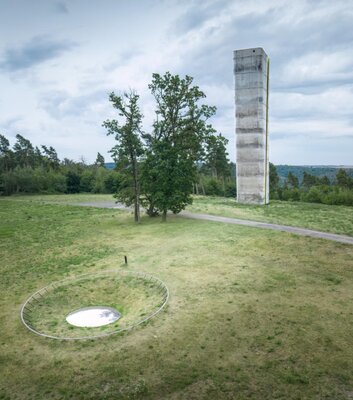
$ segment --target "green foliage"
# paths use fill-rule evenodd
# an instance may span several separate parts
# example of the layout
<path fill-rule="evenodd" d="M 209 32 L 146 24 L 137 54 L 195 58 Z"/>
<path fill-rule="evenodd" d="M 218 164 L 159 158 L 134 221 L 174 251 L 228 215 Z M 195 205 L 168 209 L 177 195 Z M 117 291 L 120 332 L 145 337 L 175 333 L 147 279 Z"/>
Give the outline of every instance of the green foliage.
<path fill-rule="evenodd" d="M 103 125 L 108 131 L 107 135 L 112 135 L 118 143 L 113 147 L 111 151 L 113 158 L 117 161 L 127 158 L 130 162 L 143 154 L 143 146 L 141 138 L 142 131 L 141 128 L 142 115 L 139 109 L 138 103 L 139 97 L 135 92 L 131 91 L 130 93 L 125 93 L 121 96 L 117 95 L 113 92 L 110 94 L 109 99 L 114 108 L 118 110 L 118 114 L 124 121 L 124 125 L 119 125 L 118 120 L 107 120 L 103 122 Z"/>
<path fill-rule="evenodd" d="M 103 167 L 98 167 L 95 172 L 95 178 L 93 182 L 93 187 L 91 191 L 94 193 L 107 193 L 106 185 L 106 181 L 109 175 L 109 172 Z"/>
<path fill-rule="evenodd" d="M 123 125 L 119 125 L 118 120 L 108 120 L 102 123 L 108 131 L 107 135 L 113 135 L 117 143 L 111 151 L 116 162 L 123 163 L 125 167 L 119 172 L 126 175 L 125 182 L 129 181 L 133 184 L 130 187 L 130 197 L 123 196 L 119 199 L 127 205 L 131 205 L 130 200 L 132 199 L 134 206 L 134 214 L 135 222 L 140 222 L 140 176 L 138 164 L 138 158 L 143 154 L 144 150 L 141 137 L 142 133 L 141 127 L 142 117 L 138 104 L 139 97 L 135 92 L 131 91 L 130 93 L 126 93 L 122 96 L 115 95 L 114 91 L 110 95 L 110 100 L 114 108 L 118 110 L 118 114 L 124 121 Z"/>
<path fill-rule="evenodd" d="M 154 208 L 163 213 L 165 219 L 167 210 L 171 210 L 174 213 L 178 213 L 186 207 L 186 205 L 192 202 L 191 195 L 196 172 L 196 167 L 190 158 L 177 153 L 172 145 L 165 140 L 154 143 L 153 152 L 149 152 L 142 169 L 142 184 L 143 192 L 150 194 L 153 201 Z"/>
<path fill-rule="evenodd" d="M 208 196 L 216 196 L 229 197 L 236 198 L 236 184 L 235 179 L 231 178 L 225 178 L 227 179 L 220 178 L 216 178 L 208 175 L 198 174 L 198 179 L 194 185 L 194 191 L 193 193 L 197 195 L 200 194 Z"/>
<path fill-rule="evenodd" d="M 14 160 L 13 161 L 14 155 L 10 148 L 10 144 L 7 138 L 4 136 L 0 134 L 0 172 L 3 171 L 8 171 L 13 168 Z"/>
<path fill-rule="evenodd" d="M 348 189 L 353 189 L 353 178 L 348 175 L 345 169 L 339 169 L 336 175 L 337 186 Z"/>
<path fill-rule="evenodd" d="M 119 189 L 122 183 L 123 177 L 123 175 L 117 171 L 113 170 L 110 170 L 106 176 L 104 180 L 105 189 L 106 193 L 116 193 Z"/>
<path fill-rule="evenodd" d="M 156 101 L 156 112 L 157 118 L 154 122 L 152 135 L 145 135 L 147 142 L 152 142 L 162 140 L 166 140 L 178 149 L 182 150 L 196 162 L 201 158 L 204 153 L 203 147 L 206 139 L 215 132 L 211 125 L 207 124 L 207 120 L 216 113 L 216 108 L 199 103 L 206 95 L 200 90 L 198 86 L 192 86 L 193 78 L 187 75 L 183 78 L 166 72 L 163 76 L 156 73 L 152 75 L 152 81 L 149 88 Z"/>
<path fill-rule="evenodd" d="M 279 195 L 279 177 L 275 165 L 270 162 L 269 165 L 269 183 L 270 199 L 278 199 Z"/>
<path fill-rule="evenodd" d="M 17 141 L 13 148 L 15 161 L 17 166 L 22 167 L 35 167 L 38 156 L 38 149 L 35 154 L 34 148 L 30 141 L 19 134 L 17 134 L 16 137 Z"/>
<path fill-rule="evenodd" d="M 206 153 L 204 166 L 203 170 L 207 172 L 215 178 L 219 177 L 224 179 L 225 177 L 229 177 L 231 173 L 227 150 L 226 147 L 229 141 L 220 134 L 216 136 L 209 136 L 206 141 Z"/>
<path fill-rule="evenodd" d="M 300 184 L 298 177 L 294 172 L 289 171 L 284 186 L 274 185 L 271 182 L 279 181 L 277 172 L 276 170 L 277 179 L 273 171 L 277 168 L 271 164 L 270 165 L 270 195 L 272 199 L 278 199 L 288 201 L 298 201 L 314 203 L 318 203 L 335 205 L 342 205 L 353 206 L 353 178 L 351 178 L 345 169 L 334 170 L 337 172 L 336 179 L 337 185 L 333 185 L 327 176 L 315 176 L 304 170 L 302 183 Z"/>
<path fill-rule="evenodd" d="M 221 136 L 217 139 L 210 139 L 215 131 L 207 121 L 216 111 L 215 107 L 211 107 L 199 102 L 207 96 L 197 86 L 193 86 L 193 78 L 189 76 L 181 78 L 177 75 L 173 75 L 168 72 L 162 76 L 158 74 L 153 74 L 152 81 L 149 87 L 156 102 L 156 113 L 157 117 L 153 125 L 153 133 L 144 135 L 148 149 L 146 153 L 146 159 L 143 166 L 142 183 L 144 194 L 144 201 L 153 214 L 155 209 L 163 213 L 163 219 L 166 218 L 167 210 L 177 213 L 186 207 L 192 200 L 193 183 L 196 182 L 196 162 L 202 159 L 205 155 L 205 148 L 208 144 L 209 149 L 221 148 L 225 141 Z M 215 156 L 211 156 L 210 160 L 214 161 Z"/>
<path fill-rule="evenodd" d="M 291 188 L 285 187 L 279 191 L 281 200 L 290 201 L 299 201 L 300 199 L 300 192 L 298 188 Z"/>
<path fill-rule="evenodd" d="M 105 167 L 105 160 L 103 156 L 98 152 L 97 155 L 95 163 L 95 165 L 102 167 L 106 168 Z"/>
<path fill-rule="evenodd" d="M 50 169 L 54 169 L 57 170 L 59 167 L 60 161 L 57 154 L 56 150 L 51 146 L 48 148 L 48 147 L 44 145 L 40 146 L 42 147 L 44 154 L 42 157 L 42 164 L 43 162 L 48 165 L 46 166 Z M 38 148 L 38 157 L 40 157 L 40 153 Z"/>
<path fill-rule="evenodd" d="M 84 161 L 77 162 L 67 159 L 60 162 L 56 151 L 53 147 L 42 145 L 42 152 L 21 135 L 17 135 L 17 141 L 11 151 L 9 140 L 4 136 L 0 134 L 0 194 L 9 195 L 16 193 L 77 193 L 81 192 L 92 193 L 114 193 L 120 185 L 121 177 L 117 171 L 109 170 L 99 164 L 104 162 L 104 158 L 98 153 L 97 159 L 95 165 L 86 165 Z"/>
<path fill-rule="evenodd" d="M 336 181 L 336 175 L 338 171 L 337 167 L 331 166 L 300 166 L 280 165 L 276 165 L 277 172 L 280 178 L 280 184 L 284 184 L 289 172 L 292 172 L 299 180 L 299 184 L 301 184 L 303 180 L 303 176 L 304 172 L 314 176 L 321 179 L 326 176 L 330 184 L 335 183 Z M 343 168 L 349 176 L 353 178 L 353 168 Z M 327 184 L 328 183 L 320 182 L 323 184 Z"/>
<path fill-rule="evenodd" d="M 302 187 L 306 189 L 310 189 L 313 186 L 317 185 L 319 181 L 318 178 L 304 171 L 303 176 Z"/>
<path fill-rule="evenodd" d="M 91 169 L 85 169 L 81 175 L 80 178 L 80 192 L 84 192 L 88 193 L 93 191 L 93 188 L 95 184 L 95 171 Z"/>
<path fill-rule="evenodd" d="M 30 167 L 17 167 L 13 170 L 5 172 L 1 176 L 3 193 L 6 195 L 10 195 L 14 193 L 45 193 L 66 192 L 66 180 L 64 175 L 55 171 L 49 170 L 49 171 L 42 167 L 38 167 L 34 168 Z"/>
<path fill-rule="evenodd" d="M 70 170 L 69 170 L 66 175 L 66 180 L 67 188 L 66 193 L 72 194 L 75 193 L 79 193 L 80 191 L 80 177 L 78 173 L 74 171 Z"/>
<path fill-rule="evenodd" d="M 291 172 L 289 172 L 285 185 L 286 187 L 293 188 L 299 188 L 299 179 Z M 304 174 L 306 174 L 305 172 Z M 314 181 L 315 183 L 315 180 Z"/>

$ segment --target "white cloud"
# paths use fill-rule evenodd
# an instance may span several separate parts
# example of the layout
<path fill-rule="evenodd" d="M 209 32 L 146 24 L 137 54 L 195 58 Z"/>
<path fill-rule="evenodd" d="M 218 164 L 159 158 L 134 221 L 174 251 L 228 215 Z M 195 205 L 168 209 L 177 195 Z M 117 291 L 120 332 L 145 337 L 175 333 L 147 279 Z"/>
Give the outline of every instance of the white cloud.
<path fill-rule="evenodd" d="M 54 44 L 78 43 L 65 52 L 63 47 L 53 48 L 48 58 L 40 52 L 37 60 L 24 58 L 25 72 L 0 76 L 1 133 L 11 138 L 18 132 L 33 141 L 35 145 L 45 144 L 54 146 L 61 157 L 77 158 L 83 154 L 90 161 L 94 160 L 97 152 L 106 153 L 113 145 L 113 138 L 107 138 L 101 124 L 106 118 L 114 118 L 115 114 L 108 100 L 108 92 L 136 89 L 140 95 L 146 130 L 150 129 L 154 116 L 154 104 L 147 87 L 153 72 L 189 74 L 206 94 L 208 104 L 217 106 L 218 114 L 213 120 L 214 126 L 230 140 L 228 150 L 234 161 L 234 98 L 232 53 L 233 49 L 262 46 L 271 57 L 271 82 L 270 109 L 271 161 L 277 162 L 306 163 L 331 163 L 352 163 L 348 148 L 352 145 L 353 65 L 353 33 L 351 26 L 353 11 L 348 1 L 270 0 L 169 1 L 119 2 L 107 0 L 104 8 L 93 2 L 82 8 L 82 2 L 56 2 L 56 12 L 45 1 L 39 2 L 37 14 L 29 14 L 30 6 L 23 0 L 6 6 L 0 18 L 0 33 L 5 39 L 5 47 L 0 47 L 0 57 L 17 53 L 10 49 L 20 49 L 26 55 L 25 43 L 31 43 L 30 50 L 36 47 L 30 37 L 50 37 Z M 32 15 L 22 24 L 17 23 L 27 15 Z M 338 145 L 333 145 L 336 137 Z"/>
<path fill-rule="evenodd" d="M 353 53 L 348 49 L 332 52 L 319 52 L 315 51 L 299 57 L 293 57 L 290 63 L 286 64 L 283 69 L 282 75 L 280 78 L 281 83 L 289 86 L 291 84 L 296 86 L 303 85 L 310 85 L 314 83 L 318 83 L 346 81 L 352 81 L 353 77 Z"/>

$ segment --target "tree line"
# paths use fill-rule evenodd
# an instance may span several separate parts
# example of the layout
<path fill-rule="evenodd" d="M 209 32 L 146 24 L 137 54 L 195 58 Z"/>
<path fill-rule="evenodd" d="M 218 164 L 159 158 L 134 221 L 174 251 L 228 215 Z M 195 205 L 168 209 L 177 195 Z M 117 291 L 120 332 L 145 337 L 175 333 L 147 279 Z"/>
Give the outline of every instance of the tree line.
<path fill-rule="evenodd" d="M 346 170 L 342 168 L 338 169 L 334 181 L 332 181 L 326 176 L 315 176 L 305 171 L 303 173 L 303 178 L 300 183 L 299 178 L 290 171 L 283 185 L 280 185 L 280 180 L 275 166 L 271 163 L 270 168 L 270 198 L 288 201 L 299 201 L 332 205 L 342 205 L 353 206 L 353 178 L 348 174 Z"/>
<path fill-rule="evenodd" d="M 67 158 L 60 160 L 56 151 L 52 146 L 48 147 L 45 144 L 40 147 L 34 147 L 30 141 L 19 134 L 16 135 L 16 142 L 11 149 L 9 140 L 5 136 L 0 134 L 0 193 L 4 195 L 9 195 L 23 193 L 76 193 L 83 192 L 106 193 L 113 193 L 118 189 L 121 179 L 120 174 L 116 171 L 110 171 L 105 168 L 105 164 L 104 157 L 98 152 L 95 164 L 89 165 L 83 160 L 76 162 Z"/>

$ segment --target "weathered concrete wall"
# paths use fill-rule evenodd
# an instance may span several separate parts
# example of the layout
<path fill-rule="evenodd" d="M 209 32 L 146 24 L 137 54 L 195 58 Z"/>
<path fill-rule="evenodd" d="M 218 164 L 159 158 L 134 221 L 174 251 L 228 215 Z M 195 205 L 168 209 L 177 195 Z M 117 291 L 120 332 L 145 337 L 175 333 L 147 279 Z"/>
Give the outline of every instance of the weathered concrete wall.
<path fill-rule="evenodd" d="M 268 84 L 269 65 L 267 56 L 262 48 L 247 49 L 234 51 L 235 100 L 236 112 L 236 156 L 237 178 L 237 200 L 240 203 L 251 204 L 267 204 L 269 201 L 269 172 L 267 118 Z"/>

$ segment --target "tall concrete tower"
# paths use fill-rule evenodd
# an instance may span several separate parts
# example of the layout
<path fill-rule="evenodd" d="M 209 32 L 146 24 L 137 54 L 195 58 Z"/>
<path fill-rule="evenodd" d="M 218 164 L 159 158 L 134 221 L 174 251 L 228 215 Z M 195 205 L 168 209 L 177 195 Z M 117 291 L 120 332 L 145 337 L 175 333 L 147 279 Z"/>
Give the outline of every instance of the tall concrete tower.
<path fill-rule="evenodd" d="M 261 47 L 234 51 L 235 100 L 236 112 L 236 159 L 237 181 L 237 202 L 247 204 L 267 204 L 269 200 L 269 169 L 268 146 L 268 106 L 269 84 L 269 58 Z"/>

